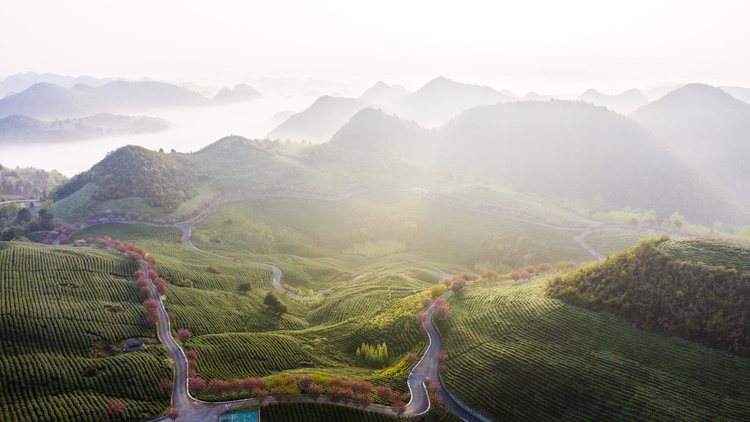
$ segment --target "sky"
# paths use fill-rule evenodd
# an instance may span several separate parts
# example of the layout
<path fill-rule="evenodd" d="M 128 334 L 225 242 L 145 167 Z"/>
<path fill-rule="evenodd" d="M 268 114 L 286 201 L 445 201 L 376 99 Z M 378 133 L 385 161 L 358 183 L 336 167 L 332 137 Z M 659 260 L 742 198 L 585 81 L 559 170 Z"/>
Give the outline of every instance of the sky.
<path fill-rule="evenodd" d="M 608 94 L 662 82 L 701 82 L 715 84 L 750 86 L 750 2 L 731 0 L 698 1 L 640 0 L 494 1 L 384 0 L 373 2 L 327 0 L 305 1 L 202 1 L 182 0 L 113 2 L 97 0 L 38 1 L 3 1 L 0 13 L 4 18 L 0 30 L 0 78 L 29 71 L 78 76 L 172 79 L 193 78 L 239 79 L 260 76 L 313 78 L 370 83 L 381 80 L 415 89 L 439 75 L 462 82 L 486 84 L 498 89 L 559 93 L 595 87 Z"/>

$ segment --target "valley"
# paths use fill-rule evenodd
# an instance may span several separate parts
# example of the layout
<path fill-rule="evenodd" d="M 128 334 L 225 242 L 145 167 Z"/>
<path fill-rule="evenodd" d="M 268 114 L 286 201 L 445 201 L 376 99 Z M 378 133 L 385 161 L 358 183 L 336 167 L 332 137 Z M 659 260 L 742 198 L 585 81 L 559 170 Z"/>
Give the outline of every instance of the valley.
<path fill-rule="evenodd" d="M 747 372 L 747 247 L 735 242 L 746 239 L 750 212 L 726 183 L 689 164 L 657 135 L 628 117 L 591 104 L 559 100 L 525 101 L 490 89 L 437 78 L 412 94 L 381 84 L 355 102 L 323 97 L 280 128 L 319 136 L 318 143 L 226 136 L 192 153 L 149 149 L 132 145 L 117 148 L 87 170 L 65 179 L 57 172 L 1 168 L 13 195 L 32 193 L 42 201 L 0 203 L 3 306 L 0 369 L 6 375 L 0 411 L 1 420 L 157 420 L 204 421 L 252 411 L 272 420 L 356 420 L 432 422 L 519 420 L 745 420 L 750 414 Z M 611 98 L 587 92 L 588 102 L 604 101 L 614 108 L 657 106 L 632 92 Z M 364 99 L 396 104 L 420 123 L 366 106 Z M 443 95 L 459 98 L 453 108 L 420 109 L 420 102 L 440 102 Z M 723 93 L 688 85 L 666 95 L 708 92 L 724 101 Z M 428 119 L 448 119 L 441 125 L 426 129 Z M 231 102 L 234 94 L 225 90 L 221 102 Z"/>

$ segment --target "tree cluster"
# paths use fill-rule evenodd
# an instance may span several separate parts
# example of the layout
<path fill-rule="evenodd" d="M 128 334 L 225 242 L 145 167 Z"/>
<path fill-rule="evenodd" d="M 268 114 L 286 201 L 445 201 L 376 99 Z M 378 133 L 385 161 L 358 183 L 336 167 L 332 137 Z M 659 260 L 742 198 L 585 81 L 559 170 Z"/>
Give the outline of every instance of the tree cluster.
<path fill-rule="evenodd" d="M 298 378 L 292 375 L 284 376 L 276 375 L 269 378 L 256 378 L 234 379 L 229 381 L 213 379 L 206 383 L 202 378 L 198 378 L 192 364 L 188 383 L 190 392 L 194 394 L 205 394 L 217 397 L 240 397 L 248 394 L 259 401 L 261 405 L 270 398 L 277 403 L 289 402 L 301 394 L 306 394 L 316 402 L 324 394 L 330 403 L 353 404 L 365 409 L 376 400 L 386 405 L 397 404 L 403 405 L 410 397 L 409 393 L 401 394 L 393 390 L 387 385 L 380 385 L 374 391 L 372 386 L 369 382 L 358 380 L 349 380 L 338 377 L 329 377 L 319 374 L 305 375 Z M 164 379 L 159 384 L 163 390 L 171 389 L 173 385 L 171 381 Z M 194 361 L 196 356 L 194 351 L 189 351 L 185 353 L 189 361 Z"/>
<path fill-rule="evenodd" d="M 44 199 L 48 191 L 65 180 L 64 176 L 55 170 L 48 172 L 39 169 L 27 168 L 19 168 L 13 169 L 0 166 L 0 202 L 10 199 Z"/>
<path fill-rule="evenodd" d="M 386 363 L 388 359 L 388 351 L 386 343 L 372 346 L 362 342 L 362 345 L 356 350 L 356 356 L 362 358 L 370 365 L 380 367 Z"/>
<path fill-rule="evenodd" d="M 9 241 L 18 238 L 25 237 L 31 233 L 49 231 L 54 230 L 56 226 L 53 221 L 54 217 L 53 213 L 46 208 L 39 209 L 38 214 L 32 204 L 27 207 L 19 206 L 15 202 L 11 202 L 0 207 L 0 240 Z M 41 240 L 41 238 L 35 239 L 34 240 Z"/>

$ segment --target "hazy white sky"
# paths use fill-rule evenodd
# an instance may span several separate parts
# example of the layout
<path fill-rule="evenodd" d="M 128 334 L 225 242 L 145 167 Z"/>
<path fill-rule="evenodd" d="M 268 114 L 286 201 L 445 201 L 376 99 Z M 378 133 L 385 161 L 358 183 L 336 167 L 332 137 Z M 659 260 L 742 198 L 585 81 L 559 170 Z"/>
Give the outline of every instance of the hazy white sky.
<path fill-rule="evenodd" d="M 649 81 L 664 81 L 750 84 L 750 2 L 744 0 L 682 1 L 663 0 L 463 1 L 381 0 L 376 2 L 326 0 L 306 1 L 191 1 L 130 0 L 117 2 L 96 0 L 39 1 L 4 1 L 0 7 L 0 77 L 31 71 L 63 74 L 137 78 L 143 76 L 167 78 L 189 75 L 231 77 L 260 75 L 329 78 L 344 81 L 355 79 L 368 83 L 381 79 L 415 88 L 439 74 L 464 82 L 487 83 L 501 90 L 514 80 L 535 80 L 541 90 L 558 85 L 561 89 L 610 83 L 614 90 Z"/>

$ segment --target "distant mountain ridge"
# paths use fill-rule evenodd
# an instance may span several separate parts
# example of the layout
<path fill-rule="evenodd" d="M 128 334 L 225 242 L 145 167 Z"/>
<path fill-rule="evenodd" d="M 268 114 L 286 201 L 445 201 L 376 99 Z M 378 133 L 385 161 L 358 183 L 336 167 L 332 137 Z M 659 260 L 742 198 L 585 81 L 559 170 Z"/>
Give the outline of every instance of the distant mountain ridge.
<path fill-rule="evenodd" d="M 98 115 L 82 118 L 60 120 L 49 122 L 41 121 L 24 115 L 13 115 L 0 119 L 0 143 L 8 144 L 33 141 L 44 142 L 65 141 L 87 139 L 105 136 L 120 135 L 129 135 L 156 132 L 168 129 L 171 125 L 166 120 L 143 116 L 126 116 L 103 113 Z"/>
<path fill-rule="evenodd" d="M 99 86 L 95 86 L 79 83 L 69 88 L 46 82 L 34 84 L 22 92 L 0 99 L 0 118 L 20 114 L 40 119 L 76 118 L 101 113 L 119 113 L 165 107 L 182 106 L 197 106 L 213 104 L 210 100 L 198 93 L 169 83 L 150 81 L 114 81 Z M 221 92 L 213 103 L 220 103 L 246 101 L 262 97 L 262 95 L 248 85 L 240 84 L 229 90 Z"/>
<path fill-rule="evenodd" d="M 737 99 L 746 103 L 750 104 L 750 90 L 749 88 L 729 86 L 723 86 L 718 88 L 722 89 L 721 90 L 728 93 Z"/>
<path fill-rule="evenodd" d="M 369 105 L 365 102 L 352 98 L 323 96 L 317 99 L 310 107 L 299 113 L 293 114 L 285 121 L 272 130 L 266 137 L 270 139 L 290 139 L 294 141 L 306 140 L 313 143 L 320 143 L 328 141 L 335 132 L 345 124 L 358 112 Z"/>
<path fill-rule="evenodd" d="M 398 84 L 391 86 L 382 81 L 378 81 L 378 82 L 358 97 L 359 100 L 368 103 L 380 105 L 385 105 L 399 97 L 411 93 L 405 88 Z"/>
<path fill-rule="evenodd" d="M 606 95 L 594 89 L 589 89 L 577 98 L 578 100 L 590 103 L 596 105 L 606 107 L 621 114 L 627 115 L 650 101 L 637 89 L 631 89 L 620 94 L 616 95 Z"/>
<path fill-rule="evenodd" d="M 700 174 L 685 164 L 661 141 L 628 118 L 603 108 L 579 102 L 554 100 L 543 102 L 518 102 L 472 108 L 446 123 L 443 127 L 429 131 L 379 111 L 366 109 L 359 113 L 331 139 L 332 146 L 419 161 L 432 167 L 483 179 L 498 185 L 577 202 L 596 209 L 621 209 L 627 206 L 655 210 L 664 217 L 678 211 L 694 221 L 710 224 L 716 221 L 746 222 L 750 216 L 746 209 L 724 197 L 716 186 L 702 180 Z"/>
<path fill-rule="evenodd" d="M 746 159 L 750 154 L 750 105 L 739 100 L 718 88 L 701 84 L 688 84 L 635 111 L 630 117 L 655 134 L 674 150 L 682 159 L 702 172 L 713 182 L 725 188 L 745 204 L 750 206 L 750 169 Z"/>
<path fill-rule="evenodd" d="M 224 87 L 212 98 L 212 102 L 219 104 L 223 104 L 250 101 L 263 98 L 263 95 L 258 91 L 246 84 L 238 84 L 232 89 Z"/>
<path fill-rule="evenodd" d="M 40 74 L 33 72 L 28 72 L 23 74 L 11 75 L 0 81 L 0 98 L 4 97 L 10 94 L 22 92 L 31 86 L 38 83 L 51 83 L 66 88 L 70 88 L 78 84 L 84 84 L 95 87 L 114 81 L 110 78 L 97 78 L 85 75 L 75 77 L 69 76 L 65 76 L 49 73 Z"/>
<path fill-rule="evenodd" d="M 332 136 L 330 144 L 337 147 L 362 151 L 413 158 L 415 154 L 420 154 L 427 146 L 429 131 L 421 127 L 414 122 L 402 120 L 395 116 L 389 115 L 382 111 L 368 107 L 360 111 L 347 123 Z"/>
<path fill-rule="evenodd" d="M 494 104 L 515 101 L 516 98 L 505 95 L 487 86 L 473 85 L 455 82 L 441 76 L 430 81 L 415 92 L 398 98 L 388 105 L 388 110 L 396 113 L 399 117 L 409 120 L 414 120 L 421 125 L 427 127 L 437 126 L 467 109 L 480 105 Z"/>

